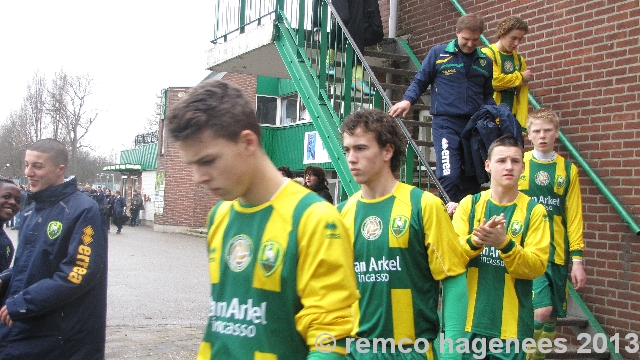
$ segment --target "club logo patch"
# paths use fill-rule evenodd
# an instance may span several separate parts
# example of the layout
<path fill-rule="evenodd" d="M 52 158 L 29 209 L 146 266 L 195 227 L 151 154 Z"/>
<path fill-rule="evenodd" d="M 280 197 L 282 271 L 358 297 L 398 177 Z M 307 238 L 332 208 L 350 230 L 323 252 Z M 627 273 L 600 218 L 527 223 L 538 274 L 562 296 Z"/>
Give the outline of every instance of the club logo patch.
<path fill-rule="evenodd" d="M 511 73 L 514 71 L 515 67 L 514 63 L 510 61 L 505 61 L 503 64 L 505 72 L 506 73 Z"/>
<path fill-rule="evenodd" d="M 361 232 L 363 236 L 366 240 L 374 240 L 378 238 L 382 232 L 383 226 L 381 219 L 376 216 L 370 216 L 363 221 L 361 228 Z"/>
<path fill-rule="evenodd" d="M 559 190 L 564 188 L 566 184 L 566 180 L 564 176 L 560 175 L 557 175 L 555 181 L 555 188 Z"/>
<path fill-rule="evenodd" d="M 408 218 L 404 216 L 398 216 L 393 219 L 391 224 L 391 228 L 393 235 L 397 238 L 401 236 L 407 231 L 409 222 Z"/>
<path fill-rule="evenodd" d="M 47 226 L 47 234 L 49 238 L 49 239 L 53 240 L 58 237 L 61 233 L 62 231 L 63 225 L 61 222 L 57 221 L 51 221 Z"/>
<path fill-rule="evenodd" d="M 283 255 L 283 250 L 280 244 L 276 242 L 272 241 L 265 241 L 261 246 L 259 252 L 258 259 L 260 266 L 260 268 L 265 276 L 269 276 L 275 272 L 280 265 L 282 261 Z"/>
<path fill-rule="evenodd" d="M 252 257 L 253 247 L 252 240 L 246 235 L 236 235 L 227 245 L 225 252 L 225 259 L 230 269 L 235 272 L 239 272 L 245 269 L 250 262 Z"/>
<path fill-rule="evenodd" d="M 479 59 L 480 64 L 481 66 L 485 66 L 486 64 L 486 60 L 484 59 Z"/>
<path fill-rule="evenodd" d="M 514 220 L 510 225 L 509 233 L 513 239 L 517 237 L 523 232 L 523 223 L 518 220 Z"/>
<path fill-rule="evenodd" d="M 541 186 L 545 186 L 549 184 L 550 182 L 550 177 L 548 173 L 544 171 L 539 171 L 539 172 L 535 174 L 534 179 L 535 183 Z"/>

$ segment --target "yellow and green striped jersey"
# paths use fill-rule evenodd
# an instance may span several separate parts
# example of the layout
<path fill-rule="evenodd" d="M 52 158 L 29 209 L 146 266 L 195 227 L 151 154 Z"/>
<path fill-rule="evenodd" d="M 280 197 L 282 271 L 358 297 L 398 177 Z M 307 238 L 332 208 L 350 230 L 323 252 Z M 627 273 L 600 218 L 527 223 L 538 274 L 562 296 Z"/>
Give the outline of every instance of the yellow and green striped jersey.
<path fill-rule="evenodd" d="M 570 258 L 581 259 L 584 250 L 582 204 L 577 166 L 556 154 L 555 160 L 551 162 L 541 162 L 534 158 L 531 151 L 524 153 L 525 171 L 520 177 L 519 182 L 520 190 L 545 207 L 551 220 L 550 225 L 551 238 L 549 260 L 560 265 L 568 265 Z"/>
<path fill-rule="evenodd" d="M 210 212 L 208 224 L 209 229 L 207 241 L 211 287 L 211 304 L 208 324 L 198 354 L 197 360 L 222 359 L 303 359 L 315 346 L 316 338 L 321 334 L 326 333 L 343 340 L 335 351 L 345 354 L 344 340 L 353 328 L 352 304 L 359 298 L 352 268 L 353 256 L 350 237 L 335 207 L 317 195 L 292 181 L 288 181 L 271 200 L 258 206 L 246 207 L 235 201 L 220 202 Z"/>
<path fill-rule="evenodd" d="M 413 341 L 417 338 L 434 339 L 439 331 L 437 308 L 439 292 L 439 280 L 464 273 L 467 259 L 462 253 L 449 217 L 441 200 L 430 193 L 403 183 L 398 183 L 393 192 L 381 198 L 370 200 L 362 199 L 360 191 L 338 206 L 347 227 L 351 230 L 354 238 L 355 271 L 361 298 L 354 306 L 356 321 L 354 336 L 368 338 L 394 338 L 397 342 L 404 338 Z"/>
<path fill-rule="evenodd" d="M 550 235 L 547 215 L 543 206 L 537 203 L 521 192 L 513 203 L 505 204 L 496 203 L 490 197 L 490 189 L 477 194 L 467 196 L 460 203 L 454 215 L 453 222 L 455 230 L 460 237 L 460 243 L 465 254 L 469 259 L 467 278 L 469 297 L 466 331 L 502 339 L 511 338 L 523 339 L 533 336 L 532 280 L 546 272 Z M 472 240 L 474 227 L 479 226 L 484 218 L 488 220 L 503 213 L 506 220 L 507 243 L 500 248 L 489 246 L 476 246 Z"/>
<path fill-rule="evenodd" d="M 506 104 L 511 110 L 520 124 L 523 132 L 526 132 L 526 120 L 528 116 L 528 85 L 523 84 L 523 77 L 522 72 L 526 71 L 527 67 L 524 58 L 515 51 L 508 53 L 501 52 L 495 43 L 481 49 L 483 53 L 492 59 L 493 63 L 493 74 L 492 85 L 494 89 L 494 99 L 497 105 Z"/>

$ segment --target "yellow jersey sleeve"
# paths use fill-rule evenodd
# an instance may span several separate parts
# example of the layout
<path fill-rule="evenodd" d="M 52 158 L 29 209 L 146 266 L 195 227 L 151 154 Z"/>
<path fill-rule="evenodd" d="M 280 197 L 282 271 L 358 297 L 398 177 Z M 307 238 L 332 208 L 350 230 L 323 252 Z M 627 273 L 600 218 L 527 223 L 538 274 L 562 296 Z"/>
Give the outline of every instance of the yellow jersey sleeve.
<path fill-rule="evenodd" d="M 468 195 L 460 201 L 453 217 L 453 226 L 458 238 L 458 242 L 461 250 L 465 256 L 469 259 L 476 257 L 482 252 L 484 245 L 476 246 L 472 241 L 473 235 L 469 228 L 471 223 L 469 217 L 471 213 L 472 201 L 472 196 Z"/>
<path fill-rule="evenodd" d="M 351 305 L 359 298 L 353 266 L 354 260 L 351 236 L 334 206 L 325 201 L 313 204 L 301 217 L 298 233 L 298 250 L 297 289 L 303 308 L 295 317 L 297 330 L 310 346 L 310 350 L 314 350 L 316 338 L 323 333 L 331 334 L 335 339 L 343 339 L 350 335 L 354 325 Z M 338 346 L 334 351 L 342 354 L 346 354 L 346 348 Z"/>
<path fill-rule="evenodd" d="M 421 199 L 421 203 L 423 218 L 423 223 L 425 234 L 425 244 L 427 248 L 429 264 L 434 279 L 438 280 L 442 280 L 448 277 L 456 276 L 466 272 L 466 266 L 468 262 L 468 258 L 463 252 L 458 243 L 458 238 L 445 207 L 441 200 L 432 194 L 425 192 Z"/>
<path fill-rule="evenodd" d="M 584 250 L 583 229 L 582 199 L 580 189 L 578 171 L 577 166 L 571 166 L 570 183 L 566 199 L 565 209 L 567 228 L 567 233 L 571 255 L 572 259 L 582 259 L 582 254 Z"/>

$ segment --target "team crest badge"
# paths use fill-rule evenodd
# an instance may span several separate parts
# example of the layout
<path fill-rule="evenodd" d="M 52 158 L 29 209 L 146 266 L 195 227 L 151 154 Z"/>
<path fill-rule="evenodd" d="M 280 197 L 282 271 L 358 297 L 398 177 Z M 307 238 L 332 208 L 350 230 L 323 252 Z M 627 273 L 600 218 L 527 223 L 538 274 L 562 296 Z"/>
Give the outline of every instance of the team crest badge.
<path fill-rule="evenodd" d="M 511 73 L 513 72 L 515 68 L 514 63 L 510 61 L 507 61 L 503 63 L 504 67 L 505 73 Z"/>
<path fill-rule="evenodd" d="M 366 218 L 362 224 L 361 228 L 361 232 L 363 236 L 366 240 L 374 240 L 378 238 L 382 232 L 383 226 L 381 219 L 376 216 L 371 216 Z"/>
<path fill-rule="evenodd" d="M 230 269 L 235 272 L 239 272 L 245 269 L 251 260 L 252 256 L 253 246 L 251 239 L 246 235 L 236 235 L 228 244 L 225 250 L 225 259 Z"/>
<path fill-rule="evenodd" d="M 536 184 L 540 185 L 541 186 L 545 186 L 549 184 L 550 182 L 550 177 L 548 173 L 544 171 L 539 171 L 541 172 L 536 173 L 534 179 Z"/>
<path fill-rule="evenodd" d="M 59 236 L 61 234 L 63 226 L 61 222 L 57 221 L 52 221 L 48 224 L 47 229 L 47 234 L 49 238 L 49 239 L 53 240 Z"/>
<path fill-rule="evenodd" d="M 510 226 L 509 232 L 512 238 L 515 238 L 520 235 L 523 231 L 523 224 L 521 221 L 517 220 L 516 220 L 512 222 Z"/>
<path fill-rule="evenodd" d="M 404 234 L 407 231 L 409 222 L 408 218 L 404 216 L 396 216 L 392 221 L 391 228 L 393 235 L 397 238 Z"/>
<path fill-rule="evenodd" d="M 561 189 L 565 187 L 566 181 L 565 177 L 561 175 L 557 175 L 555 181 L 555 188 L 557 189 Z"/>
<path fill-rule="evenodd" d="M 276 242 L 272 241 L 265 241 L 261 246 L 259 252 L 258 259 L 260 266 L 260 268 L 265 276 L 269 276 L 274 273 L 282 261 L 283 255 L 283 250 L 280 244 Z"/>
<path fill-rule="evenodd" d="M 484 59 L 480 59 L 479 61 L 481 66 L 485 66 L 486 64 L 486 60 Z"/>

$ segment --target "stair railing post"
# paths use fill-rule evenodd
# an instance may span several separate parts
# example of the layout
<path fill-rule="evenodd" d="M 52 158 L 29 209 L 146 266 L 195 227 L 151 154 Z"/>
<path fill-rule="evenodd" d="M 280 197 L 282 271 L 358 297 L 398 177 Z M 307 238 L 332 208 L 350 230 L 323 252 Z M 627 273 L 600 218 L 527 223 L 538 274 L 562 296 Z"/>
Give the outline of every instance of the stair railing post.
<path fill-rule="evenodd" d="M 239 33 L 241 34 L 245 33 L 246 17 L 246 1 L 248 0 L 240 0 L 239 19 Z"/>

